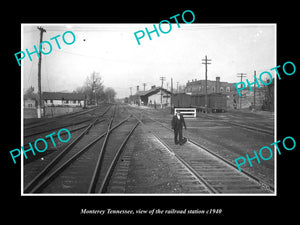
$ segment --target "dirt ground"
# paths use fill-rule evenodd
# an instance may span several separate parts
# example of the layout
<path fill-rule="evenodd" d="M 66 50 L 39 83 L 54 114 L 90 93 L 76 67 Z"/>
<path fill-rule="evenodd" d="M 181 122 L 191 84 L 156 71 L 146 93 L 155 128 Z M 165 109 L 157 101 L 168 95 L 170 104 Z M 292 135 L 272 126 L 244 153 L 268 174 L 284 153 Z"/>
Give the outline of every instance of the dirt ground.
<path fill-rule="evenodd" d="M 223 157 L 235 164 L 235 159 L 239 157 L 246 157 L 246 153 L 250 158 L 254 157 L 254 150 L 258 153 L 260 149 L 265 146 L 268 146 L 275 141 L 274 136 L 232 125 L 221 121 L 231 121 L 254 127 L 258 126 L 262 129 L 268 130 L 269 129 L 274 130 L 274 112 L 256 111 L 258 112 L 244 111 L 230 111 L 225 113 L 211 113 L 209 116 L 216 119 L 208 119 L 200 114 L 195 118 L 185 118 L 187 129 L 183 131 L 185 136 L 196 141 L 210 150 Z M 265 161 L 261 159 L 259 164 L 256 159 L 251 161 L 253 165 L 252 168 L 247 161 L 241 168 L 259 177 L 267 183 L 274 185 L 274 155 L 277 154 L 273 152 L 273 157 L 269 160 Z M 169 127 L 171 127 L 171 122 L 172 116 L 169 109 L 155 109 L 144 107 L 139 107 L 143 110 L 157 120 Z"/>

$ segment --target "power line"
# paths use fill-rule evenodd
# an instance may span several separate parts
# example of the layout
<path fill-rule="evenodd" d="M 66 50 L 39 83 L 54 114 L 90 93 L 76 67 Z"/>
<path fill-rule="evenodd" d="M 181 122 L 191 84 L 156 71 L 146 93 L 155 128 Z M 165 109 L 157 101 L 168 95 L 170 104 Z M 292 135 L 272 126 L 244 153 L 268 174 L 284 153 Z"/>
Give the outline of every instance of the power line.
<path fill-rule="evenodd" d="M 162 105 L 163 93 L 162 94 L 163 83 L 166 78 L 162 76 L 163 77 L 160 77 L 161 82 L 162 80 L 161 89 L 161 107 L 162 109 Z"/>
<path fill-rule="evenodd" d="M 164 77 L 160 77 L 161 82 L 162 80 L 161 88 L 163 88 L 163 82 L 164 82 L 166 78 Z"/>
<path fill-rule="evenodd" d="M 245 77 L 246 77 L 246 73 L 238 73 L 237 72 L 238 76 L 236 76 L 241 78 L 241 83 L 244 76 Z M 240 106 L 240 110 L 242 106 L 242 89 L 241 91 L 241 97 L 239 97 L 239 101 L 240 105 L 239 103 Z"/>
<path fill-rule="evenodd" d="M 202 64 L 205 64 L 205 111 L 207 114 L 208 110 L 208 103 L 207 88 L 207 65 L 210 64 L 211 59 L 207 59 L 207 56 L 204 57 L 206 58 L 201 60 L 203 61 Z"/>
<path fill-rule="evenodd" d="M 41 82 L 41 61 L 42 57 L 41 50 L 39 52 L 40 57 L 39 55 L 38 68 L 38 118 L 41 118 L 42 114 L 41 116 L 42 99 Z M 42 43 L 43 35 L 44 31 L 45 33 L 46 31 L 45 29 L 41 27 L 37 27 L 38 30 L 40 30 L 40 44 Z"/>

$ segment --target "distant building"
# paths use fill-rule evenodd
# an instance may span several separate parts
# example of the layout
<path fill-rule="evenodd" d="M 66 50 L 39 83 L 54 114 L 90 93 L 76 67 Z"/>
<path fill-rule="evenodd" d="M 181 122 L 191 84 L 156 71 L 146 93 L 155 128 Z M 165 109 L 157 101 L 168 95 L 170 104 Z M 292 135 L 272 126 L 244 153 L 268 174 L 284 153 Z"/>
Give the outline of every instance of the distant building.
<path fill-rule="evenodd" d="M 37 94 L 31 93 L 27 93 L 29 94 L 24 94 L 24 100 L 23 102 L 24 106 L 22 107 L 27 108 L 36 108 L 37 104 L 37 100 L 38 98 Z"/>
<path fill-rule="evenodd" d="M 222 82 L 220 81 L 220 77 L 216 77 L 216 79 L 215 81 L 207 80 L 207 92 L 208 94 L 213 93 L 229 93 L 235 90 L 235 86 L 233 85 L 236 83 Z M 205 80 L 195 80 L 197 79 L 190 81 L 187 82 L 185 90 L 185 93 L 196 94 L 205 94 Z"/>
<path fill-rule="evenodd" d="M 160 87 L 152 86 L 150 90 L 144 91 L 139 91 L 138 88 L 136 94 L 129 97 L 129 102 L 130 104 L 143 105 L 153 106 L 154 107 L 162 105 L 163 106 L 170 106 L 170 104 L 171 92 L 165 89 Z"/>
<path fill-rule="evenodd" d="M 260 89 L 257 86 L 255 87 L 252 86 L 252 90 L 251 92 L 248 86 L 243 90 L 241 100 L 242 100 L 241 104 L 241 108 L 246 108 L 258 110 L 274 111 L 274 83 L 269 84 L 271 85 L 265 86 L 261 85 Z"/>
<path fill-rule="evenodd" d="M 43 92 L 42 95 L 44 106 L 61 106 L 80 107 L 84 107 L 85 105 L 85 95 L 80 93 L 71 93 L 53 92 Z"/>

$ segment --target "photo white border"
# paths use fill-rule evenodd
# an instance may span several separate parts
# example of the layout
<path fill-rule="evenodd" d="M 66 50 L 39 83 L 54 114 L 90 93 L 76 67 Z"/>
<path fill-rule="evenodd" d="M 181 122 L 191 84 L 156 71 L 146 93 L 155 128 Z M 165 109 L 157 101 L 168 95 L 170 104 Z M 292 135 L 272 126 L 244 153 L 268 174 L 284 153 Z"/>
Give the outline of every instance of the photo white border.
<path fill-rule="evenodd" d="M 216 196 L 277 196 L 277 151 L 275 151 L 275 144 L 274 146 L 274 152 L 276 152 L 274 159 L 274 193 L 267 194 L 265 193 L 250 193 L 246 194 L 242 193 L 229 193 L 207 194 L 190 194 L 186 193 L 170 194 L 165 193 L 163 194 L 158 193 L 134 194 L 129 193 L 121 194 L 101 194 L 95 193 L 91 194 L 87 193 L 78 193 L 74 194 L 66 193 L 24 193 L 24 160 L 23 153 L 21 150 L 21 196 L 97 196 L 95 197 L 102 196 L 160 196 L 195 196 L 193 197 L 201 196 L 205 197 Z M 234 25 L 239 26 L 264 26 L 264 25 L 268 26 L 273 25 L 275 29 L 275 58 L 274 67 L 277 66 L 277 23 L 223 23 L 192 23 L 195 24 L 211 26 L 213 25 L 218 26 L 230 26 Z M 49 26 L 53 25 L 60 26 L 58 25 L 65 26 L 80 25 L 93 26 L 106 23 L 96 23 L 94 24 L 86 23 L 39 23 L 21 23 L 21 49 L 24 49 L 23 41 L 24 29 L 24 25 L 37 26 Z M 23 105 L 24 107 L 23 92 L 24 83 L 23 74 L 24 70 L 23 68 L 23 64 L 21 61 L 21 146 L 24 146 L 24 114 Z M 275 84 L 274 91 L 275 95 L 274 104 L 274 142 L 278 141 L 277 140 L 277 90 L 277 77 L 275 73 Z M 132 22 L 127 24 L 133 24 Z M 133 33 L 135 32 L 133 29 Z M 268 70 L 268 68 L 265 69 Z"/>

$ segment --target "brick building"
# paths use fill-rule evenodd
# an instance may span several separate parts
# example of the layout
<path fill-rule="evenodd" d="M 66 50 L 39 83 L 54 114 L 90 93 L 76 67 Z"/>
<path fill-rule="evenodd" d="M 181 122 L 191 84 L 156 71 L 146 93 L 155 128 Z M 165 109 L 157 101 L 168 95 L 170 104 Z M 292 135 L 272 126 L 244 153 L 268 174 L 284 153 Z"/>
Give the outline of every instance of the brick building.
<path fill-rule="evenodd" d="M 209 80 L 207 80 L 207 92 L 208 94 L 213 93 L 229 93 L 235 90 L 235 86 L 233 85 L 236 83 L 222 82 L 220 81 L 220 77 L 216 77 L 216 79 L 215 81 Z M 205 94 L 205 80 L 200 80 L 194 79 L 196 80 L 189 81 L 187 82 L 185 90 L 185 93 L 196 94 Z"/>
<path fill-rule="evenodd" d="M 216 81 L 207 80 L 207 94 L 214 93 L 221 93 L 226 94 L 227 98 L 227 108 L 237 109 L 241 108 L 246 109 L 250 109 L 254 107 L 254 100 L 255 102 L 255 109 L 260 110 L 265 110 L 274 111 L 274 87 L 273 83 L 268 86 L 261 85 L 261 88 L 255 87 L 255 99 L 254 96 L 254 92 L 249 90 L 248 85 L 243 91 L 243 95 L 241 100 L 238 95 L 235 87 L 235 83 L 223 82 L 220 81 L 220 77 L 216 77 Z M 205 80 L 195 80 L 197 79 L 187 82 L 185 90 L 185 93 L 194 95 L 201 94 L 205 94 Z M 268 81 L 264 82 L 268 84 Z M 251 88 L 254 89 L 254 87 Z"/>

